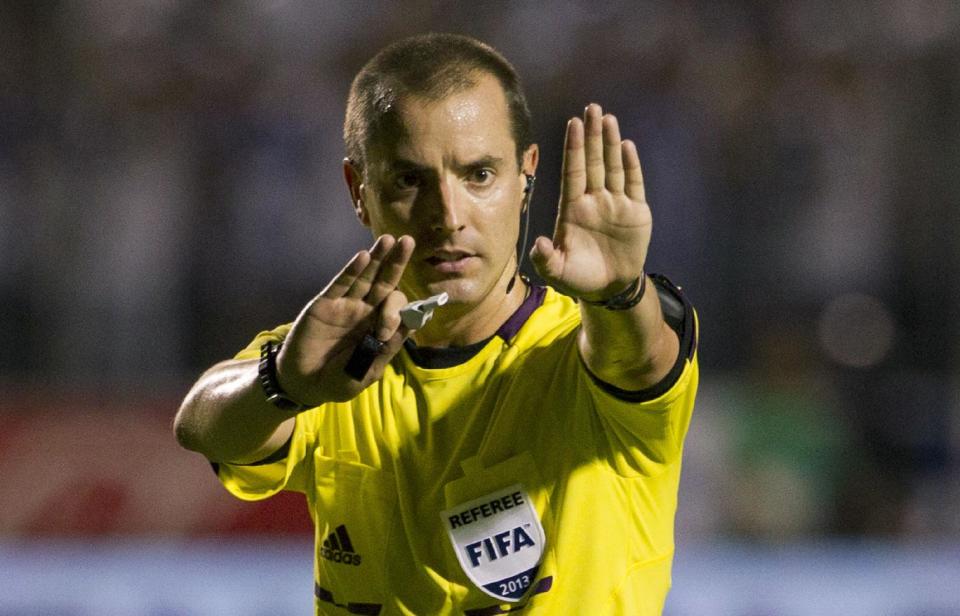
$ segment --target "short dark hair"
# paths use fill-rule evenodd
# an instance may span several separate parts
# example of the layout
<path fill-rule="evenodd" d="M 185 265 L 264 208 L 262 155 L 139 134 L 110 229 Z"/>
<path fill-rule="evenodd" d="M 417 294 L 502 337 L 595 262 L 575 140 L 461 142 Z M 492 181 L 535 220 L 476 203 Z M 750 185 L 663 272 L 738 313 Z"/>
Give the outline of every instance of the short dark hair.
<path fill-rule="evenodd" d="M 442 33 L 431 33 L 402 39 L 384 48 L 365 65 L 354 79 L 348 97 L 344 127 L 344 140 L 348 157 L 361 171 L 365 170 L 367 149 L 376 135 L 386 128 L 396 103 L 402 97 L 412 95 L 438 100 L 476 85 L 478 76 L 489 73 L 498 80 L 505 94 L 517 156 L 518 166 L 522 165 L 523 154 L 531 142 L 530 113 L 516 70 L 501 54 L 488 45 L 468 36 Z"/>

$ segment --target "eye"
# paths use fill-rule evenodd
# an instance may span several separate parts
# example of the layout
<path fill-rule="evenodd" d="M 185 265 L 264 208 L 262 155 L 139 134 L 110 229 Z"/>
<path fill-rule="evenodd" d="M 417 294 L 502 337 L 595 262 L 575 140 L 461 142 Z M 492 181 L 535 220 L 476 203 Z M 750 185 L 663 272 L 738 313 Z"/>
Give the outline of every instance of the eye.
<path fill-rule="evenodd" d="M 419 186 L 421 182 L 420 176 L 415 172 L 404 172 L 397 176 L 395 180 L 395 186 L 402 190 L 415 188 Z"/>
<path fill-rule="evenodd" d="M 468 177 L 468 181 L 473 184 L 479 186 L 486 186 L 490 184 L 494 181 L 495 177 L 493 170 L 486 168 L 477 168 L 469 172 Z"/>

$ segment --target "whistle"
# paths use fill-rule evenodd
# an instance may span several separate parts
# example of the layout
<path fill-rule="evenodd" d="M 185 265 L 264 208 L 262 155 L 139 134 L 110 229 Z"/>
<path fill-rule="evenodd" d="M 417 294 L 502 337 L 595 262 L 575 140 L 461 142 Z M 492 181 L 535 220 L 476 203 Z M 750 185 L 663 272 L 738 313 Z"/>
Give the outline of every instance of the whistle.
<path fill-rule="evenodd" d="M 448 294 L 443 292 L 425 299 L 412 302 L 408 304 L 400 310 L 400 314 L 402 322 L 408 329 L 413 330 L 420 329 L 432 318 L 434 310 L 448 301 Z"/>

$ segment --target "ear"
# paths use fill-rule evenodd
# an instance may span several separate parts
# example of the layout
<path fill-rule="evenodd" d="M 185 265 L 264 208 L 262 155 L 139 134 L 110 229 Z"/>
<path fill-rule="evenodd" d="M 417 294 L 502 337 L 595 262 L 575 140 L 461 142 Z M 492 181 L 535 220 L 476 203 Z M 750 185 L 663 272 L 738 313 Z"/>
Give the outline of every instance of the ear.
<path fill-rule="evenodd" d="M 532 193 L 532 186 L 531 181 L 536 175 L 536 171 L 539 160 L 539 150 L 537 144 L 531 144 L 524 153 L 522 162 L 521 175 L 522 188 L 524 195 L 523 203 L 521 212 L 527 209 Z"/>
<path fill-rule="evenodd" d="M 523 159 L 522 172 L 527 175 L 535 176 L 539 160 L 539 150 L 538 145 L 534 143 L 527 148 L 523 155 Z"/>
<path fill-rule="evenodd" d="M 344 178 L 348 188 L 355 212 L 362 225 L 369 227 L 370 225 L 369 215 L 363 203 L 363 194 L 365 187 L 363 183 L 363 175 L 354 162 L 347 158 L 343 159 L 343 166 Z"/>

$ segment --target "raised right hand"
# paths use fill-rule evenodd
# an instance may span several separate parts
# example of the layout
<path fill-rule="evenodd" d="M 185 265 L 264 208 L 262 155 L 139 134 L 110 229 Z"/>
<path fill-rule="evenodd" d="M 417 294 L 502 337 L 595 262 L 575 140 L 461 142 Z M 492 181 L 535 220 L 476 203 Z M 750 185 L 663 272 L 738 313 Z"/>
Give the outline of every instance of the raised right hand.
<path fill-rule="evenodd" d="M 382 376 L 385 366 L 400 349 L 409 332 L 401 323 L 399 311 L 407 302 L 407 297 L 397 287 L 415 247 L 414 239 L 406 235 L 397 239 L 390 235 L 381 235 L 370 249 L 357 253 L 321 293 L 310 302 L 298 316 L 285 340 L 277 361 L 278 381 L 290 398 L 302 404 L 317 405 L 331 401 L 345 401 L 351 399 Z M 344 372 L 344 367 L 359 342 L 368 332 L 387 344 L 375 360 L 362 381 L 355 380 Z"/>

